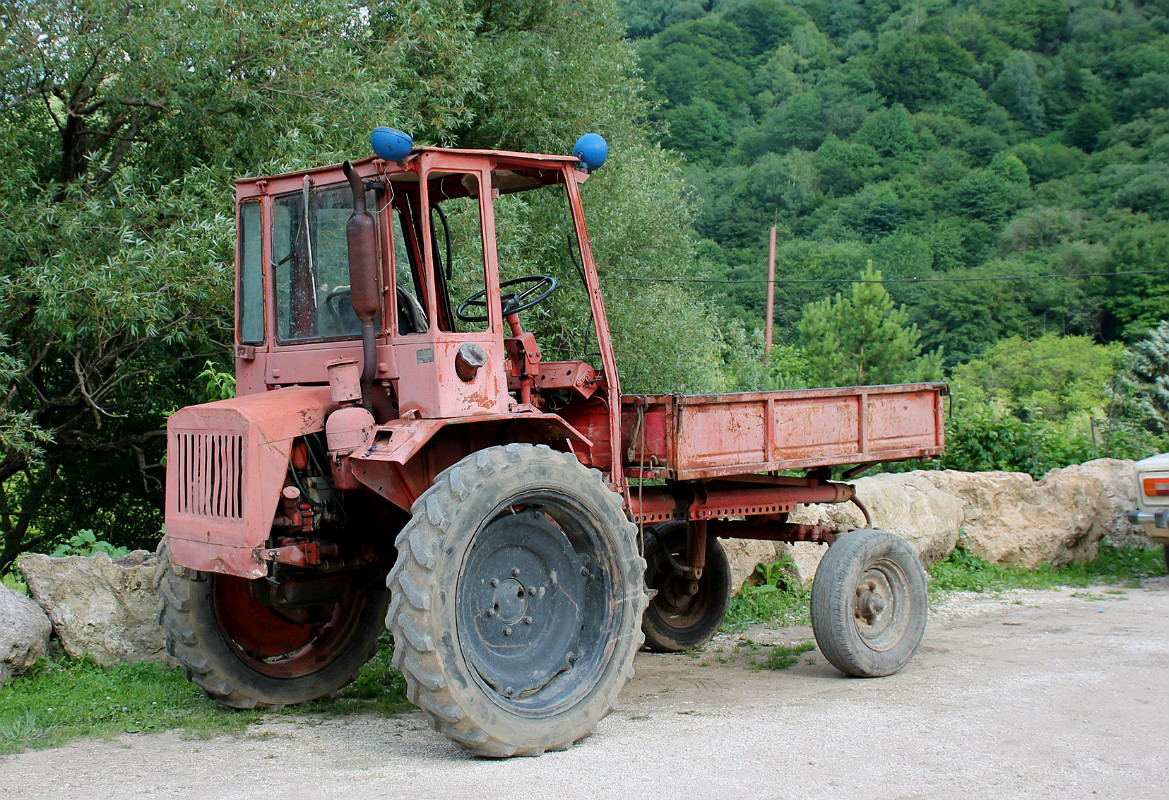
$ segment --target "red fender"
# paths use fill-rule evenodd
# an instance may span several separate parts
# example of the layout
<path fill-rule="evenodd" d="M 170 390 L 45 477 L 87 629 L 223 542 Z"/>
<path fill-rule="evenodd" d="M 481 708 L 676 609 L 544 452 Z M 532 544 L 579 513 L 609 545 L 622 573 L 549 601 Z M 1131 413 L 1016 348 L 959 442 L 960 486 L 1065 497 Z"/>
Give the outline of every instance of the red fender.
<path fill-rule="evenodd" d="M 373 492 L 408 512 L 412 504 L 432 483 L 437 474 L 470 453 L 483 447 L 517 441 L 544 443 L 572 452 L 574 443 L 587 448 L 592 448 L 592 442 L 558 415 L 536 412 L 514 414 L 494 414 L 452 419 L 412 419 L 396 420 L 376 428 L 373 444 L 363 452 L 356 452 L 347 459 L 354 478 Z M 500 441 L 501 430 L 506 426 L 511 429 L 505 441 Z M 459 434 L 458 442 L 444 434 Z"/>

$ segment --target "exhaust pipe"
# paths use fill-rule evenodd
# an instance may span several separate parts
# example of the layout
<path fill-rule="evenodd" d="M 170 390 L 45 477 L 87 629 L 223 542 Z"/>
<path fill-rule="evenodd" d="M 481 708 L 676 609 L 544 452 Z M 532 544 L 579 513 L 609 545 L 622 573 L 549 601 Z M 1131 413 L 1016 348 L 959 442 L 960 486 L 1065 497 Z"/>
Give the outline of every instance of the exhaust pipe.
<path fill-rule="evenodd" d="M 351 299 L 353 311 L 361 323 L 363 354 L 363 368 L 360 382 L 362 405 L 368 411 L 373 412 L 373 387 L 376 370 L 376 344 L 374 322 L 380 309 L 377 274 L 377 247 L 374 217 L 366 210 L 364 186 L 360 177 L 347 160 L 343 165 L 344 173 L 350 184 L 353 198 L 353 212 L 346 225 Z"/>

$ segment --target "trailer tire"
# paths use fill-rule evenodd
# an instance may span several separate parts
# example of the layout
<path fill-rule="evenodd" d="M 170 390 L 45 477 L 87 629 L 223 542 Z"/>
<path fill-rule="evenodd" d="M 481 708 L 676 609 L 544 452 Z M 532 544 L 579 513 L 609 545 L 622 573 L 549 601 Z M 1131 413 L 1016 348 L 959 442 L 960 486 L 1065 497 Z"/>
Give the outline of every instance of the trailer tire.
<path fill-rule="evenodd" d="M 678 556 L 685 560 L 688 526 L 686 521 L 669 521 L 653 526 L 645 534 L 646 585 L 658 592 L 648 605 L 642 623 L 646 647 L 659 652 L 681 652 L 702 646 L 710 640 L 723 622 L 730 602 L 731 576 L 729 561 L 721 543 L 715 536 L 707 536 L 706 543 L 705 566 L 695 594 L 691 595 L 683 587 Z"/>
<path fill-rule="evenodd" d="M 647 600 L 642 579 L 645 563 L 635 548 L 635 527 L 625 517 L 620 496 L 609 490 L 596 470 L 586 469 L 573 455 L 526 444 L 511 444 L 475 452 L 439 475 L 412 507 L 413 517 L 397 538 L 398 557 L 388 577 L 392 598 L 386 622 L 395 639 L 393 662 L 406 678 L 408 698 L 429 715 L 431 726 L 475 754 L 491 757 L 528 756 L 565 748 L 594 731 L 597 724 L 617 703 L 617 695 L 633 674 L 632 660 L 643 639 L 639 624 Z"/>
<path fill-rule="evenodd" d="M 311 632 L 301 630 L 292 650 L 283 656 L 277 653 L 282 622 L 263 615 L 272 613 L 263 606 L 222 608 L 224 598 L 238 596 L 236 582 L 249 583 L 244 579 L 191 570 L 168 562 L 165 542 L 160 548 L 160 564 L 154 577 L 159 598 L 158 622 L 164 629 L 167 652 L 177 661 L 184 676 L 221 705 L 238 709 L 276 709 L 330 696 L 355 679 L 363 665 L 376 653 L 390 594 L 376 578 L 354 585 L 346 599 L 337 603 L 333 619 Z M 240 618 L 252 614 L 270 624 L 265 658 L 243 652 L 245 648 L 232 636 L 225 612 Z"/>
<path fill-rule="evenodd" d="M 927 622 L 928 602 L 925 573 L 915 552 L 902 538 L 884 531 L 863 528 L 841 536 L 828 550 L 817 569 L 811 592 L 811 614 L 813 630 L 820 649 L 830 663 L 846 674 L 858 677 L 878 677 L 896 673 L 912 658 L 922 640 Z"/>

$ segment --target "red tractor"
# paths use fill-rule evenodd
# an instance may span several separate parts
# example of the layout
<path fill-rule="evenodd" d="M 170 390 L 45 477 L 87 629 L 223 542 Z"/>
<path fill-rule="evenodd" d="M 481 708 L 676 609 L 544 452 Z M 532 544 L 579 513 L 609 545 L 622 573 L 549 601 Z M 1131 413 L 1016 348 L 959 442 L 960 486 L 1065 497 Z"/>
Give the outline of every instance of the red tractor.
<path fill-rule="evenodd" d="M 719 537 L 831 542 L 814 585 L 811 611 L 820 649 L 841 671 L 858 676 L 889 675 L 909 661 L 924 633 L 927 603 L 922 565 L 902 539 L 870 528 L 843 534 L 786 520 L 798 503 L 857 502 L 851 485 L 829 481 L 831 466 L 852 465 L 849 475 L 877 462 L 937 455 L 943 447 L 941 383 L 699 396 L 623 396 L 581 201 L 581 186 L 605 155 L 600 137 L 583 137 L 574 156 L 414 147 L 406 135 L 380 128 L 374 138 L 376 158 L 237 183 L 236 398 L 181 409 L 168 422 L 166 540 L 171 566 L 160 587 L 168 647 L 189 678 L 219 702 L 235 708 L 278 707 L 328 696 L 354 678 L 388 625 L 410 698 L 440 731 L 479 755 L 508 757 L 565 748 L 589 734 L 615 703 L 641 645 L 672 652 L 701 645 L 717 631 L 728 606 L 731 575 Z M 560 292 L 554 311 L 538 305 Z"/>

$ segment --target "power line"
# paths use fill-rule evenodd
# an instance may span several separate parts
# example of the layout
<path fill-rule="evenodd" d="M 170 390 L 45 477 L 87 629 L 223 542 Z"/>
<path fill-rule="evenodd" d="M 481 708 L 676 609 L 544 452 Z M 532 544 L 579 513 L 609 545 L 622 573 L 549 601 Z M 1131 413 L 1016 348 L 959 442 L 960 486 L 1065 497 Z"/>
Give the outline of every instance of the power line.
<path fill-rule="evenodd" d="M 958 283 L 1000 281 L 1014 281 L 1060 279 L 1078 279 L 1096 277 L 1107 277 L 1133 275 L 1169 275 L 1168 270 L 1122 271 L 1068 274 L 1055 273 L 1039 275 L 995 276 L 963 278 L 896 278 L 878 280 L 841 278 L 837 279 L 775 279 L 774 284 L 828 284 L 851 283 Z M 767 279 L 737 279 L 666 278 L 609 277 L 606 279 L 629 282 L 729 284 L 768 284 Z"/>

